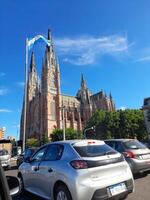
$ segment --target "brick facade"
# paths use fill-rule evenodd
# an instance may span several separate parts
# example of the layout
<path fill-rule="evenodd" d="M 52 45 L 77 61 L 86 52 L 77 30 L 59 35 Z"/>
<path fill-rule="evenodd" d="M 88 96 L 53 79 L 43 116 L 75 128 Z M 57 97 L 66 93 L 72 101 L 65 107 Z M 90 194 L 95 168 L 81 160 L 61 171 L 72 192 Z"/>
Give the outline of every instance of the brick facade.
<path fill-rule="evenodd" d="M 42 71 L 41 80 L 40 82 L 37 74 L 35 62 L 34 58 L 34 54 L 32 52 L 31 59 L 30 68 L 28 77 L 27 94 L 27 105 L 26 134 L 26 138 L 35 137 L 41 139 L 42 134 L 46 134 L 49 138 L 52 131 L 56 128 L 61 128 L 62 130 L 63 125 L 62 108 L 64 109 L 65 123 L 65 127 L 67 128 L 71 127 L 77 130 L 82 130 L 93 113 L 98 109 L 113 111 L 115 110 L 115 105 L 110 94 L 109 98 L 103 91 L 96 94 L 92 95 L 88 89 L 85 82 L 83 74 L 81 80 L 81 86 L 77 93 L 76 97 L 61 94 L 60 85 L 60 76 L 59 65 L 55 54 L 53 45 L 49 46 L 51 47 L 46 47 L 44 59 L 42 66 Z M 22 139 L 23 131 L 24 109 L 24 105 L 22 111 L 21 120 L 20 139 Z M 51 35 L 49 30 L 48 33 L 48 39 L 51 40 Z"/>

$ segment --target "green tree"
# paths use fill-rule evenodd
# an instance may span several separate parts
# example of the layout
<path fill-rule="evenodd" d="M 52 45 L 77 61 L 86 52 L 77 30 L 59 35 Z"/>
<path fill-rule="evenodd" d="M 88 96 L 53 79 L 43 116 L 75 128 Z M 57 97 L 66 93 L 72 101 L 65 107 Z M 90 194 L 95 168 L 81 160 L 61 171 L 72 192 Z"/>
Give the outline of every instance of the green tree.
<path fill-rule="evenodd" d="M 145 125 L 143 112 L 142 110 L 133 109 L 129 109 L 125 110 L 120 110 L 112 112 L 108 111 L 96 111 L 88 122 L 86 127 L 90 127 L 94 125 L 96 126 L 96 138 L 99 139 L 119 138 L 133 138 L 138 137 L 136 138 L 140 140 L 145 139 L 145 138 L 147 134 Z"/>
<path fill-rule="evenodd" d="M 38 139 L 32 138 L 30 138 L 26 140 L 26 146 L 27 148 L 32 147 L 38 147 L 40 144 L 39 145 L 40 141 Z"/>
<path fill-rule="evenodd" d="M 46 144 L 50 142 L 50 140 L 46 134 L 43 134 L 41 138 L 40 144 L 42 145 Z"/>
<path fill-rule="evenodd" d="M 66 128 L 65 132 L 65 136 L 66 140 L 77 139 L 81 139 L 82 137 L 82 133 L 77 131 L 78 130 L 75 130 L 71 128 Z M 63 130 L 61 129 L 55 129 L 52 134 L 51 137 L 52 137 L 52 141 L 58 141 L 63 140 Z"/>

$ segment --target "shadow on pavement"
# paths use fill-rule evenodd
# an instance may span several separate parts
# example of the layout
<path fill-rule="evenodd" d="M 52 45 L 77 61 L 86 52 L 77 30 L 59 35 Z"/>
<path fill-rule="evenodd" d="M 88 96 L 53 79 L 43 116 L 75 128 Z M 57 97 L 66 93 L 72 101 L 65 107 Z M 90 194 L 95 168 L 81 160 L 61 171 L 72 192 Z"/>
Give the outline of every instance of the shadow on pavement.
<path fill-rule="evenodd" d="M 24 192 L 18 195 L 13 197 L 12 200 L 44 200 L 44 199 L 32 194 L 28 192 Z"/>
<path fill-rule="evenodd" d="M 133 175 L 133 176 L 135 180 L 138 179 L 146 177 L 150 172 L 143 172 L 145 173 L 141 173 Z"/>

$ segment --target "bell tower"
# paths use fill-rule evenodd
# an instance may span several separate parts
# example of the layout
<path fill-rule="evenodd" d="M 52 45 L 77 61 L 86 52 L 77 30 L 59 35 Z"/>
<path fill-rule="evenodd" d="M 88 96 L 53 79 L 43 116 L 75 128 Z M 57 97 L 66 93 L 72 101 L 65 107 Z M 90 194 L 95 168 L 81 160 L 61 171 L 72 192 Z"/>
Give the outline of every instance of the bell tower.
<path fill-rule="evenodd" d="M 41 132 L 42 134 L 46 134 L 49 138 L 50 136 L 50 134 L 55 127 L 60 127 L 59 121 L 60 117 L 59 104 L 60 106 L 60 82 L 59 65 L 56 59 L 54 48 L 52 41 L 51 33 L 49 29 L 48 32 L 48 41 L 49 39 L 51 44 L 50 46 L 46 46 L 45 55 L 45 56 L 42 67 L 42 73 L 41 92 L 41 118 L 41 125 L 42 123 Z"/>

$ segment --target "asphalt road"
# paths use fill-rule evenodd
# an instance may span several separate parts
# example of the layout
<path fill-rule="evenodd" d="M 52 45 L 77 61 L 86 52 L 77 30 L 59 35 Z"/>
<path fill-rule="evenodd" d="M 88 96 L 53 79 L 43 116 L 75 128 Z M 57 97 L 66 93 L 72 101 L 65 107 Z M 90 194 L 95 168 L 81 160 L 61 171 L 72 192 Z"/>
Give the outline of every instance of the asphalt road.
<path fill-rule="evenodd" d="M 135 192 L 131 194 L 127 197 L 127 200 L 150 200 L 150 174 L 146 175 L 148 176 L 141 176 L 143 175 L 135 177 Z M 13 200 L 34 200 L 32 199 L 37 200 L 45 200 L 43 199 L 38 197 L 31 194 L 27 192 L 23 193 L 25 194 L 21 194 L 13 198 Z M 13 169 L 15 170 L 10 170 L 4 172 L 8 175 L 15 176 L 17 175 L 17 170 Z"/>

